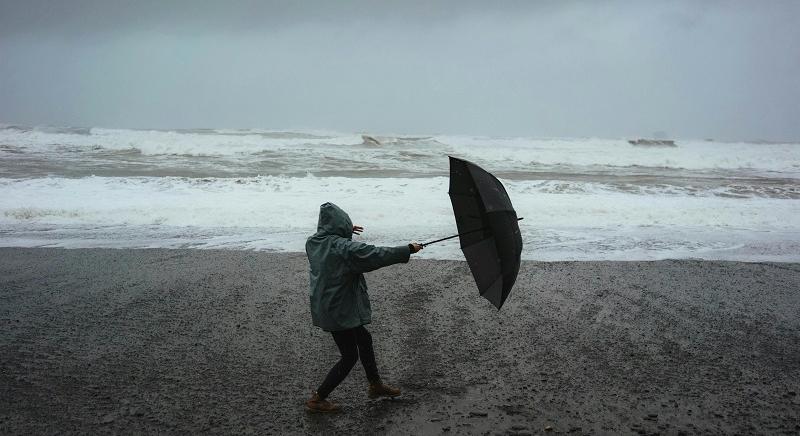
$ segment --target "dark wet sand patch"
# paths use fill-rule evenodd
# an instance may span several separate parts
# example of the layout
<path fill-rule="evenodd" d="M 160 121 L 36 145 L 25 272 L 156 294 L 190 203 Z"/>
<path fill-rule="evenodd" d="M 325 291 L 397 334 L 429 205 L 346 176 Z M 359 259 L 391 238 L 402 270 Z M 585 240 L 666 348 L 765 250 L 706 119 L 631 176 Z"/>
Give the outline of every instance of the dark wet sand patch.
<path fill-rule="evenodd" d="M 303 254 L 191 250 L 84 250 L 0 248 L 0 433 L 236 433 L 551 434 L 621 433 L 688 433 L 797 434 L 800 425 L 800 265 L 701 261 L 524 263 L 514 292 L 500 312 L 478 295 L 464 262 L 417 260 L 368 274 L 375 322 L 370 325 L 382 377 L 405 390 L 402 398 L 374 402 L 366 398 L 366 380 L 359 365 L 331 397 L 346 407 L 340 415 L 310 415 L 302 403 L 339 356 L 329 335 L 311 326 L 307 302 L 307 264 Z"/>

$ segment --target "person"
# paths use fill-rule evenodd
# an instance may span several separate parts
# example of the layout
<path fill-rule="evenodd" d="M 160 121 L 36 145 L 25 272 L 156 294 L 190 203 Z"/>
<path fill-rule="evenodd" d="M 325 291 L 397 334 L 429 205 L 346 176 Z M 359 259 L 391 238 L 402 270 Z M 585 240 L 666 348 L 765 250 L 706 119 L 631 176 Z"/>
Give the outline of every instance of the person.
<path fill-rule="evenodd" d="M 371 322 L 371 310 L 364 273 L 394 264 L 408 262 L 411 254 L 421 250 L 422 246 L 415 243 L 394 247 L 379 247 L 351 240 L 353 234 L 360 234 L 364 228 L 360 226 L 354 226 L 348 214 L 332 203 L 323 203 L 320 208 L 317 232 L 306 241 L 306 251 L 310 266 L 310 305 L 313 324 L 323 330 L 331 333 L 341 355 L 340 359 L 330 370 L 322 383 L 305 404 L 310 411 L 333 412 L 340 410 L 339 406 L 327 400 L 328 395 L 340 384 L 360 358 L 369 382 L 367 391 L 370 398 L 400 396 L 400 390 L 384 383 L 378 373 L 370 332 L 363 326 Z"/>

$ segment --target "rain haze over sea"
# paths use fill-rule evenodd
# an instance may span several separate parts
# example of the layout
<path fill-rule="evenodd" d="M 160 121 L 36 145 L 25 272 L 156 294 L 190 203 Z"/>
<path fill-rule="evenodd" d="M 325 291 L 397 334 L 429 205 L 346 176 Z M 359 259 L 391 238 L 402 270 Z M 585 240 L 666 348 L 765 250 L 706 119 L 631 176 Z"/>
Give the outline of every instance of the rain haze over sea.
<path fill-rule="evenodd" d="M 177 247 L 302 251 L 305 238 L 315 230 L 319 203 L 336 202 L 367 230 L 359 239 L 376 245 L 421 242 L 453 234 L 455 227 L 447 191 L 448 154 L 475 162 L 502 179 L 522 220 L 525 259 L 564 260 L 685 258 L 800 261 L 800 25 L 800 1 L 628 1 L 586 2 L 484 1 L 222 1 L 0 0 L 0 246 L 115 247 Z M 421 257 L 462 259 L 456 240 L 428 247 Z M 675 139 L 675 146 L 634 145 L 627 141 L 636 138 Z"/>

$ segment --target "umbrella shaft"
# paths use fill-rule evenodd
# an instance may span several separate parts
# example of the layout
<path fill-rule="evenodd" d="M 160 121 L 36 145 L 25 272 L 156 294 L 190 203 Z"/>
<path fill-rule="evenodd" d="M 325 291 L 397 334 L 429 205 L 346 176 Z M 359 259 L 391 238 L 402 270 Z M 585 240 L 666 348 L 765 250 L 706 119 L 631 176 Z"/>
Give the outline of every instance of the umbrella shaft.
<path fill-rule="evenodd" d="M 436 240 L 420 244 L 422 247 L 432 244 L 440 242 L 454 238 L 481 231 L 485 230 L 489 227 L 484 227 L 482 228 L 473 230 L 454 235 Z M 518 221 L 522 220 L 525 218 L 521 217 L 516 220 Z"/>

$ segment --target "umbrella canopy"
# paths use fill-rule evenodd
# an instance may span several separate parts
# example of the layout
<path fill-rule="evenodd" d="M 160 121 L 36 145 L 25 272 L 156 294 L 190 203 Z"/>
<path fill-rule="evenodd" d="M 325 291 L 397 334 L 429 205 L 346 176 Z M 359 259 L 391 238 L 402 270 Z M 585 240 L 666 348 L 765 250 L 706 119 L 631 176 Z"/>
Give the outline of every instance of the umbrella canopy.
<path fill-rule="evenodd" d="M 461 247 L 481 295 L 499 309 L 507 298 L 515 282 L 519 270 L 522 243 L 517 216 L 505 188 L 497 178 L 476 164 L 450 156 L 450 181 L 449 192 L 456 220 Z"/>

